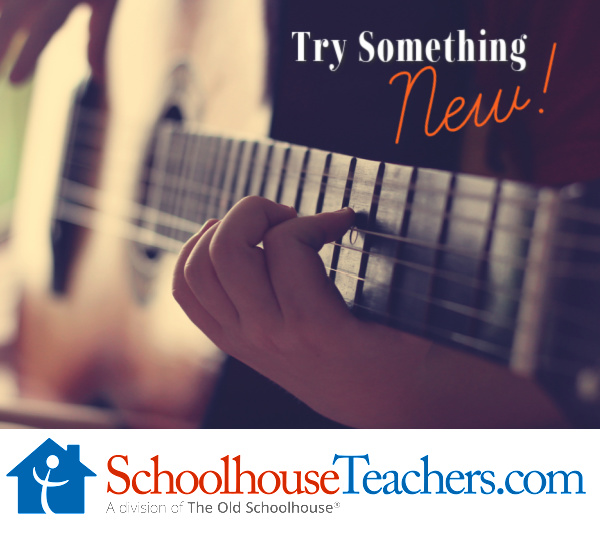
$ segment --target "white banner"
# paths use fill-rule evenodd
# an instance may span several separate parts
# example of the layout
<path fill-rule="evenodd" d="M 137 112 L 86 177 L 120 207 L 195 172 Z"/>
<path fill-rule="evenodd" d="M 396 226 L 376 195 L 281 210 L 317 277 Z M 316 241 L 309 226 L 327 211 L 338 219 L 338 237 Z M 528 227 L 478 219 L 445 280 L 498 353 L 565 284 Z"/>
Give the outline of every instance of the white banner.
<path fill-rule="evenodd" d="M 595 528 L 600 491 L 600 465 L 596 454 L 600 436 L 598 431 L 221 431 L 194 430 L 160 431 L 13 430 L 0 432 L 0 516 L 3 534 L 106 534 L 108 530 L 123 535 L 130 530 L 144 534 L 188 534 L 185 529 L 197 534 L 337 534 L 344 530 L 351 534 L 586 534 Z"/>

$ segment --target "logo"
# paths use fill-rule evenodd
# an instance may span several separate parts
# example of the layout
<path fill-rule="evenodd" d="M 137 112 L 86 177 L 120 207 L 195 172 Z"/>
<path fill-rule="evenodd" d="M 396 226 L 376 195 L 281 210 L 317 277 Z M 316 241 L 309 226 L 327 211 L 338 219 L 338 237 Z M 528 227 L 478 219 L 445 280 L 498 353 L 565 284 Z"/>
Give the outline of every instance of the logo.
<path fill-rule="evenodd" d="M 28 456 L 11 471 L 6 476 L 18 478 L 18 514 L 83 514 L 85 510 L 85 478 L 97 475 L 80 462 L 80 445 L 68 445 L 66 450 L 49 438 Z"/>

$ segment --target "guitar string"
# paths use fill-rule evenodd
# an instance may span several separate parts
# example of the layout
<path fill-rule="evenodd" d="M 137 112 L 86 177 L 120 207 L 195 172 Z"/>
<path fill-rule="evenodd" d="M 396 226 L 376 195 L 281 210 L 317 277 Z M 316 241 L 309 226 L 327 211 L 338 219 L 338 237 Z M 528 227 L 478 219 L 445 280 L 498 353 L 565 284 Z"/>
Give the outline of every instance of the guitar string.
<path fill-rule="evenodd" d="M 195 178 L 186 175 L 182 180 L 179 174 L 170 173 L 160 170 L 167 180 L 162 186 L 171 191 L 170 196 L 174 196 L 173 192 L 183 191 L 189 203 L 193 194 L 204 196 L 213 195 L 219 201 L 223 194 L 230 198 L 231 193 L 214 186 L 198 183 Z M 580 250 L 595 253 L 600 253 L 600 237 L 577 234 L 571 232 L 558 230 L 556 234 L 556 244 L 570 250 Z M 444 220 L 451 220 L 462 223 L 483 226 L 487 225 L 487 221 L 454 213 L 443 213 L 420 205 L 414 210 L 420 213 L 427 213 L 437 216 L 441 216 Z M 520 226 L 503 224 L 495 222 L 494 231 L 504 232 L 521 237 L 526 240 L 531 238 L 532 232 L 530 228 Z M 418 185 L 412 186 L 400 186 L 396 192 L 416 192 L 420 193 L 447 194 L 447 190 L 423 187 Z M 453 198 L 457 200 L 470 200 L 491 203 L 490 197 L 458 191 L 453 194 Z M 391 240 L 397 240 L 398 236 L 364 229 L 360 229 L 363 233 Z M 499 202 L 511 208 L 523 208 L 521 203 L 514 203 L 512 198 L 500 197 Z M 414 204 L 399 202 L 398 208 L 409 210 L 414 208 Z M 306 172 L 306 179 L 321 179 L 324 175 Z M 373 195 L 373 203 L 379 203 L 381 196 Z M 80 166 L 85 166 L 74 157 L 72 161 Z M 320 188 L 320 193 L 324 193 L 325 187 L 321 181 Z M 590 223 L 588 216 L 580 218 L 581 220 Z M 191 185 L 187 188 L 182 188 L 179 183 Z M 334 180 L 346 180 L 342 178 L 329 176 Z M 155 167 L 149 166 L 149 171 L 156 171 Z M 200 205 L 200 210 L 205 210 L 206 206 Z M 285 168 L 278 170 L 285 174 Z M 568 219 L 575 219 L 570 214 Z M 224 166 L 216 162 L 216 166 Z M 168 213 L 177 218 L 176 214 Z M 175 193 L 175 203 L 178 197 Z"/>
<path fill-rule="evenodd" d="M 95 213 L 93 210 L 86 207 L 72 206 L 64 207 L 60 216 L 69 222 L 84 226 L 88 228 L 97 229 L 106 228 L 102 225 L 109 222 L 93 221 Z M 138 230 L 135 226 L 119 220 L 119 225 L 111 228 L 112 232 L 123 238 L 136 241 L 140 238 Z M 163 240 L 158 236 L 158 242 L 154 243 L 148 241 L 144 239 L 143 245 L 163 247 L 171 251 L 174 251 L 173 245 L 178 244 L 177 241 L 169 239 Z M 380 311 L 372 310 L 373 312 L 387 317 L 391 320 L 397 321 L 398 319 Z M 479 313 L 471 313 L 470 315 L 477 319 L 479 318 Z M 366 308 L 356 304 L 355 307 Z M 431 326 L 432 330 L 438 329 Z M 425 323 L 421 327 L 426 328 Z M 423 300 L 429 301 L 428 297 Z M 481 341 L 483 345 L 486 341 Z M 450 334 L 454 333 L 449 331 Z"/>
<path fill-rule="evenodd" d="M 596 223 L 597 219 L 597 214 L 593 213 L 586 213 L 585 207 L 581 214 L 579 211 L 576 215 L 577 216 L 575 219 L 589 223 Z M 185 182 L 189 181 L 192 176 L 189 177 L 184 175 L 182 182 L 181 176 L 177 174 L 176 178 L 179 183 Z M 161 178 L 161 184 L 168 184 L 163 175 Z M 444 195 L 448 195 L 445 189 L 440 189 L 439 192 Z M 384 238 L 398 238 L 392 235 L 391 235 Z M 174 214 L 167 214 L 167 217 L 172 218 Z M 288 171 L 285 168 L 282 168 L 281 173 Z M 265 169 L 265 177 L 269 170 Z M 210 154 L 210 159 L 213 159 L 213 154 Z M 167 158 L 168 162 L 170 160 L 171 154 Z M 154 186 L 152 179 L 150 186 Z M 431 331 L 431 326 L 426 327 Z M 219 150 L 218 147 L 215 150 L 216 153 Z M 341 176 L 338 180 L 344 180 Z M 203 207 L 203 212 L 205 211 L 206 207 Z M 408 207 L 405 207 L 405 210 L 409 210 Z M 477 343 L 481 345 L 481 340 Z M 251 170 L 253 166 L 251 164 L 250 168 Z M 568 213 L 569 207 L 566 207 Z M 460 334 L 454 334 L 455 337 Z M 329 178 L 335 179 L 333 176 Z M 486 201 L 490 201 L 486 197 Z M 199 158 L 196 155 L 195 159 Z M 376 313 L 381 314 L 380 311 Z M 179 190 L 179 184 L 177 188 Z M 177 195 L 176 197 L 176 203 L 177 201 Z M 417 191 L 420 189 L 416 188 Z M 422 189 L 419 191 L 424 191 Z M 537 203 L 534 205 L 537 206 Z M 160 210 L 157 211 L 160 212 Z"/>
<path fill-rule="evenodd" d="M 475 351 L 481 352 L 489 356 L 493 356 L 504 365 L 510 365 L 510 358 L 507 354 L 508 349 L 481 339 L 429 325 L 408 317 L 403 317 L 401 321 L 405 330 L 414 330 L 417 335 L 424 333 L 457 344 L 470 348 Z M 544 352 L 538 356 L 538 366 L 545 371 L 571 377 L 580 371 L 579 366 L 587 369 L 596 367 L 596 363 L 581 364 L 566 360 L 560 360 Z M 385 320 L 393 325 L 398 325 L 398 318 L 392 316 L 373 309 L 361 304 L 354 304 L 353 308 L 365 311 Z M 597 350 L 595 346 L 587 345 L 588 349 Z"/>
<path fill-rule="evenodd" d="M 361 277 L 350 272 L 329 266 L 325 266 L 325 268 L 357 281 L 380 287 L 388 293 L 411 298 L 421 301 L 428 305 L 434 305 L 450 312 L 454 312 L 466 317 L 474 319 L 496 327 L 512 330 L 516 329 L 516 319 L 504 317 L 501 321 L 497 314 L 450 300 L 431 296 L 427 296 L 375 280 Z M 558 307 L 552 311 L 563 320 L 574 321 L 573 315 L 579 317 L 575 319 L 578 323 L 585 324 L 590 331 L 595 331 L 600 320 L 596 317 L 591 319 L 589 314 L 583 315 L 580 311 L 564 310 Z M 536 299 L 542 298 L 537 293 L 529 292 L 527 296 Z M 529 324 L 524 321 L 523 327 L 527 328 Z M 581 336 L 574 338 L 581 340 Z M 390 315 L 390 318 L 399 319 Z M 593 347 L 588 345 L 588 349 Z"/>
<path fill-rule="evenodd" d="M 523 269 L 532 264 L 524 257 L 518 258 L 513 256 L 490 251 L 478 253 L 452 245 L 429 242 L 415 238 L 395 235 L 354 227 L 352 230 L 365 235 L 387 240 L 453 254 L 461 256 L 468 259 L 497 262 L 509 265 L 514 268 Z M 162 210 L 130 201 L 121 202 L 127 206 L 122 217 L 130 217 L 143 221 L 155 222 L 156 218 L 161 219 L 158 223 L 170 230 L 193 233 L 197 231 L 201 224 Z M 65 189 L 60 193 L 65 199 L 88 204 L 93 208 L 93 198 L 98 195 L 114 203 L 120 201 L 114 196 L 103 195 L 103 190 L 74 182 L 68 179 L 63 179 Z M 600 245 L 594 242 L 580 243 L 567 233 L 559 233 L 557 242 L 565 248 L 573 250 L 579 249 L 600 254 Z M 564 261 L 566 268 L 579 267 L 582 275 L 595 279 L 596 263 L 570 262 Z M 441 221 L 452 220 L 454 215 L 430 210 L 420 206 L 414 209 L 414 203 L 407 203 L 400 207 L 407 211 L 417 211 L 421 213 L 428 213 L 442 217 Z M 486 227 L 488 222 L 462 216 L 457 213 L 456 220 L 480 225 L 483 231 Z M 495 224 L 494 231 L 503 231 L 514 239 L 514 229 L 510 226 Z M 196 206 L 196 213 L 203 214 L 210 206 L 210 202 L 205 201 Z M 223 193 L 219 188 L 207 188 L 204 194 L 208 194 L 211 190 Z M 524 233 L 518 233 L 517 237 L 525 239 Z"/>
<path fill-rule="evenodd" d="M 414 319 L 404 317 L 400 318 L 393 316 L 386 312 L 369 308 L 362 304 L 354 303 L 353 307 L 366 310 L 393 323 L 400 321 L 404 324 L 412 323 L 412 329 L 417 329 L 425 333 L 432 333 L 445 339 L 506 360 L 506 349 L 499 353 L 497 349 L 501 347 L 480 338 L 464 335 L 457 332 L 442 329 L 422 322 L 416 326 Z M 180 250 L 181 242 L 156 234 L 149 241 L 148 236 L 140 237 L 139 228 L 129 222 L 118 220 L 113 222 L 111 230 L 117 236 L 152 247 L 157 247 L 175 253 Z M 108 221 L 105 214 L 100 220 L 94 217 L 98 214 L 93 209 L 71 205 L 62 205 L 61 218 L 65 220 L 88 228 L 107 231 L 106 224 L 112 222 Z M 475 311 L 464 311 L 463 315 L 480 321 L 487 322 L 485 318 L 489 313 L 475 308 Z M 554 370 L 553 361 L 544 363 L 544 369 L 561 373 L 568 373 L 561 370 Z M 426 303 L 431 303 L 430 297 L 425 297 L 421 299 Z M 444 304 L 434 303 L 434 305 L 447 309 Z M 406 293 L 401 289 L 394 289 L 399 293 Z M 587 349 L 591 348 L 590 344 L 586 344 Z M 453 306 L 450 311 L 455 312 Z M 338 268 L 332 271 L 340 271 Z M 343 275 L 352 275 L 348 273 Z"/>
<path fill-rule="evenodd" d="M 476 291 L 482 291 L 515 301 L 526 298 L 537 299 L 541 297 L 536 294 L 516 291 L 513 287 L 509 288 L 502 285 L 491 285 L 485 281 L 470 279 L 461 274 L 424 266 L 406 261 L 386 257 L 386 259 L 398 265 L 420 271 L 434 277 L 450 280 L 471 288 Z M 157 233 L 145 236 L 140 234 L 140 229 L 130 222 L 118 219 L 109 223 L 117 235 L 151 247 L 158 247 L 174 253 L 178 253 L 182 245 L 181 241 L 163 236 Z M 100 214 L 101 221 L 108 222 L 106 217 L 102 219 L 102 215 L 110 216 L 105 213 L 96 211 L 92 208 L 62 203 L 59 212 L 59 217 L 89 228 L 102 229 L 102 223 L 92 224 L 91 220 L 96 214 Z M 385 288 L 387 292 L 398 293 L 405 293 L 402 289 L 374 278 L 365 277 L 361 278 L 356 275 L 338 268 L 337 270 L 366 283 Z M 444 301 L 451 305 L 447 308 L 456 313 L 456 308 L 468 308 L 479 312 L 477 316 L 469 315 L 478 321 L 488 314 L 485 310 L 470 307 L 455 301 L 445 299 Z M 589 324 L 590 316 L 588 311 L 578 311 L 576 306 L 571 306 L 567 313 L 571 317 L 577 315 Z M 436 305 L 437 298 L 421 297 L 423 301 Z M 548 305 L 559 311 L 562 304 L 550 302 Z M 332 245 L 346 248 L 350 248 L 338 242 Z M 351 248 L 360 253 L 369 253 L 357 248 Z"/>

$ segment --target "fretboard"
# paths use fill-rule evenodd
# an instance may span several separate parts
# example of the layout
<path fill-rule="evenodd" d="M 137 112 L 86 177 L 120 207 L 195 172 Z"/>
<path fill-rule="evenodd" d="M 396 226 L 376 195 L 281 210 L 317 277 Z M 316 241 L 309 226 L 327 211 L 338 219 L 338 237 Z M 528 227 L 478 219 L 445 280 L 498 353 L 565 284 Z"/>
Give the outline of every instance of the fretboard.
<path fill-rule="evenodd" d="M 138 221 L 141 227 L 178 244 L 184 241 L 208 218 L 222 218 L 235 202 L 248 195 L 257 195 L 294 207 L 303 216 L 350 206 L 357 214 L 356 225 L 336 243 L 326 245 L 320 253 L 324 266 L 350 308 L 358 316 L 490 357 L 525 372 L 533 371 L 537 346 L 549 240 L 549 224 L 557 196 L 555 190 L 534 188 L 514 182 L 371 161 L 272 141 L 253 141 L 197 134 L 172 124 L 159 132 L 142 202 L 147 214 Z"/>

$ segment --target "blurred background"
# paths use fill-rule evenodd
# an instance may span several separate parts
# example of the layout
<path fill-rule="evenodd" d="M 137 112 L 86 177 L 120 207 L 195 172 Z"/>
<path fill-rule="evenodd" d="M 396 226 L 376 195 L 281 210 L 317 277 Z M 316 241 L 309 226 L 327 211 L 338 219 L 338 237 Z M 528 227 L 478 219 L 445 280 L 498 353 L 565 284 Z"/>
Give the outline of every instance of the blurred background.
<path fill-rule="evenodd" d="M 175 427 L 198 426 L 209 402 L 224 357 L 186 317 L 171 296 L 171 281 L 176 255 L 168 251 L 152 259 L 124 233 L 134 220 L 140 175 L 144 168 L 150 135 L 165 105 L 176 96 L 174 68 L 186 57 L 194 61 L 190 72 L 203 74 L 186 78 L 189 87 L 180 100 L 188 118 L 197 121 L 200 110 L 205 128 L 254 136 L 266 136 L 270 114 L 264 99 L 266 43 L 262 0 L 177 0 L 122 0 L 113 23 L 108 53 L 109 81 L 106 91 L 110 105 L 109 114 L 82 114 L 90 139 L 82 142 L 88 152 L 77 153 L 79 172 L 90 177 L 89 188 L 83 190 L 92 210 L 87 210 L 66 292 L 52 292 L 53 253 L 50 240 L 55 208 L 65 202 L 60 177 L 65 153 L 70 111 L 76 90 L 88 74 L 86 55 L 90 9 L 85 6 L 76 8 L 42 54 L 32 81 L 14 88 L 6 79 L 22 39 L 17 39 L 0 75 L 0 417 L 5 426 L 27 425 L 57 427 Z M 149 280 L 150 293 L 145 300 L 136 295 L 135 287 L 140 278 Z M 207 109 L 198 103 L 200 95 L 211 101 Z M 231 40 L 222 30 L 225 26 L 237 40 Z"/>
<path fill-rule="evenodd" d="M 0 423 L 3 416 L 12 422 L 5 424 L 12 426 L 22 422 L 35 424 L 36 419 L 31 417 L 29 409 L 18 398 L 19 394 L 18 381 L 16 376 L 17 344 L 24 277 L 23 268 L 27 263 L 23 261 L 22 249 L 30 250 L 19 246 L 18 236 L 21 231 L 19 221 L 37 219 L 41 222 L 44 218 L 44 211 L 40 212 L 36 206 L 18 208 L 22 191 L 29 189 L 29 193 L 25 192 L 24 198 L 38 199 L 47 212 L 49 205 L 48 200 L 56 186 L 55 177 L 40 177 L 32 182 L 21 178 L 23 170 L 23 157 L 36 124 L 41 119 L 32 116 L 31 112 L 36 87 L 41 87 L 38 97 L 44 94 L 55 103 L 50 108 L 58 117 L 66 112 L 67 100 L 74 80 L 85 72 L 85 42 L 89 10 L 80 7 L 74 14 L 43 55 L 39 68 L 33 78 L 23 84 L 12 85 L 7 78 L 26 36 L 20 33 L 13 41 L 8 54 L 0 66 L 0 348 Z M 30 154 L 30 158 L 38 158 L 42 162 L 48 162 L 48 158 L 58 163 L 61 139 L 57 136 L 48 138 L 44 145 L 47 149 L 46 154 Z M 53 129 L 65 121 L 53 124 L 53 120 L 49 120 L 48 128 Z M 33 406 L 33 414 L 39 415 L 40 411 Z M 60 73 L 56 69 L 56 65 L 60 65 Z M 26 410 L 24 415 L 20 413 L 20 409 Z M 28 126 L 30 121 L 34 123 L 33 127 Z"/>

